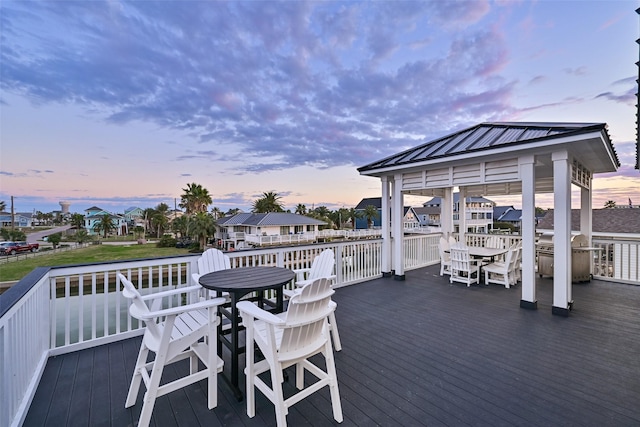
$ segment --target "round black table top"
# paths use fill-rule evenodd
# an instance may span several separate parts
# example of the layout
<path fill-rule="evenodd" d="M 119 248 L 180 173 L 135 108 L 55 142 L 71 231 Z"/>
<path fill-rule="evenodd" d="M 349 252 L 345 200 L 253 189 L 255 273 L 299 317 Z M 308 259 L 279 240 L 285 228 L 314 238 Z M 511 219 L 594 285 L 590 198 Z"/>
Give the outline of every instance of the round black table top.
<path fill-rule="evenodd" d="M 205 288 L 216 291 L 233 293 L 240 291 L 257 291 L 271 289 L 286 284 L 295 277 L 295 273 L 289 269 L 278 267 L 257 266 L 255 267 L 244 267 L 221 270 L 205 274 L 199 278 L 199 283 Z"/>

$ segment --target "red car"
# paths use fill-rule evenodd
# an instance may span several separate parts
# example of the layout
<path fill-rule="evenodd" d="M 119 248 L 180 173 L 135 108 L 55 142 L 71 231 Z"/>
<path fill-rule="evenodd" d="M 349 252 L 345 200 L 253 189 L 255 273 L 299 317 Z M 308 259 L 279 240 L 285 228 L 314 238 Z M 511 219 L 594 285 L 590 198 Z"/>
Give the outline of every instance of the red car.
<path fill-rule="evenodd" d="M 2 242 L 0 245 L 0 255 L 14 255 L 21 252 L 34 252 L 38 251 L 39 247 L 39 243 L 15 242 Z"/>

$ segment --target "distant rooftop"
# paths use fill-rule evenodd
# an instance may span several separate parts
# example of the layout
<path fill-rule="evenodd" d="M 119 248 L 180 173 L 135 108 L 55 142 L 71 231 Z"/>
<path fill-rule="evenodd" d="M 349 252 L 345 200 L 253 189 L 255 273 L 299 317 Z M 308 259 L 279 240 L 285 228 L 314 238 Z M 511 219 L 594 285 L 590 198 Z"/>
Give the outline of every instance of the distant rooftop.
<path fill-rule="evenodd" d="M 640 234 L 640 208 L 616 208 L 612 209 L 594 209 L 592 212 L 592 231 L 600 233 L 623 233 Z M 537 226 L 538 229 L 553 230 L 554 226 L 553 209 L 549 209 L 544 217 L 542 218 Z M 580 209 L 572 209 L 571 214 L 572 231 L 579 231 L 580 227 Z"/>

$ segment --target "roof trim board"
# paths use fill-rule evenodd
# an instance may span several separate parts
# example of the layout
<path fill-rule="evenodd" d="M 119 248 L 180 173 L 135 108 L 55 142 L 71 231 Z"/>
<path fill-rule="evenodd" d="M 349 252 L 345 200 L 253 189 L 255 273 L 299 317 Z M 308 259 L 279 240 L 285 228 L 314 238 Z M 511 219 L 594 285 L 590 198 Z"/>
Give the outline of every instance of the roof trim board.
<path fill-rule="evenodd" d="M 593 173 L 614 171 L 621 165 L 607 132 L 605 123 L 500 123 L 483 123 L 427 143 L 358 168 L 361 175 L 380 176 L 399 170 L 421 170 L 435 164 L 443 167 L 448 163 L 476 163 L 481 158 L 489 158 L 496 159 L 508 157 L 511 153 L 526 154 L 540 154 L 549 153 L 549 146 L 560 150 L 564 144 L 569 149 L 580 143 L 581 149 L 572 150 L 572 156 L 588 166 Z M 475 133 L 477 137 L 471 138 Z"/>

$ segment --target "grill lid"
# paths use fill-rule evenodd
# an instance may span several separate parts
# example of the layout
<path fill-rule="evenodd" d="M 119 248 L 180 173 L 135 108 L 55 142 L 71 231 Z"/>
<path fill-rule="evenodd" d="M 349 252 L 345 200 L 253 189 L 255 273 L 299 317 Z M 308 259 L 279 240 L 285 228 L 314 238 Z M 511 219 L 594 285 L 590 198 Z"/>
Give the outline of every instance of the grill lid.
<path fill-rule="evenodd" d="M 584 247 L 588 246 L 588 240 L 586 235 L 582 234 L 572 235 L 571 240 L 571 247 L 575 248 L 576 247 Z M 537 244 L 539 246 L 549 247 L 553 247 L 554 243 L 554 237 L 553 233 L 543 233 L 539 238 Z"/>

